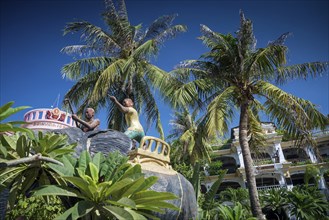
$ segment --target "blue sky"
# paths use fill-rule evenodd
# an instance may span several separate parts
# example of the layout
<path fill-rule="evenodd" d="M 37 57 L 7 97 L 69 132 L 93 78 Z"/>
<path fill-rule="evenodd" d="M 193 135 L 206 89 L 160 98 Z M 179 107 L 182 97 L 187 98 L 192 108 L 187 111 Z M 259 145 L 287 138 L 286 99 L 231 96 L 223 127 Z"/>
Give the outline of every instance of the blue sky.
<path fill-rule="evenodd" d="M 179 15 L 173 23 L 187 25 L 189 31 L 172 40 L 167 41 L 161 49 L 159 55 L 152 63 L 167 71 L 172 70 L 175 65 L 186 59 L 196 59 L 207 50 L 197 38 L 200 34 L 200 24 L 205 24 L 214 31 L 226 34 L 235 32 L 239 26 L 239 9 L 243 10 L 246 17 L 252 20 L 254 25 L 254 32 L 257 39 L 257 47 L 265 47 L 268 42 L 275 39 L 285 32 L 293 32 L 286 42 L 289 49 L 288 58 L 288 64 L 294 64 L 315 61 L 329 61 L 329 55 L 329 0 L 288 0 L 264 1 L 246 0 L 242 1 L 234 0 L 226 1 L 216 0 L 126 0 L 127 9 L 130 21 L 134 26 L 142 23 L 144 28 L 161 15 L 177 13 Z M 73 61 L 72 57 L 65 54 L 60 53 L 61 48 L 70 45 L 81 43 L 78 34 L 64 36 L 62 31 L 66 23 L 82 19 L 104 28 L 106 27 L 100 16 L 104 9 L 103 0 L 38 0 L 1 0 L 0 35 L 0 106 L 10 101 L 15 101 L 14 107 L 28 105 L 34 108 L 46 108 L 56 105 L 55 101 L 60 93 L 60 100 L 74 83 L 61 77 L 61 70 L 62 66 Z M 328 72 L 321 77 L 314 79 L 300 80 L 291 82 L 281 87 L 286 91 L 315 103 L 323 114 L 329 114 L 329 81 Z M 172 112 L 165 103 L 160 104 L 162 120 L 166 136 L 170 130 L 169 122 Z M 95 115 L 102 120 L 101 128 L 106 129 L 106 115 L 101 111 Z M 26 110 L 10 118 L 12 120 L 21 120 Z M 152 128 L 146 134 L 158 136 Z M 233 120 L 231 127 L 237 126 L 237 120 Z"/>

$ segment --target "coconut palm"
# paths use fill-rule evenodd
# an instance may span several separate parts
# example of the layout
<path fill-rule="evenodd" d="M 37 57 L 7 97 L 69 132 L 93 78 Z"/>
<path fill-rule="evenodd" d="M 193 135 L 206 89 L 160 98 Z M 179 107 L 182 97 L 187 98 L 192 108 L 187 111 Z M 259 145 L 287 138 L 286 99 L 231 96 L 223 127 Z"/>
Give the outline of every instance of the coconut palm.
<path fill-rule="evenodd" d="M 315 105 L 308 101 L 285 92 L 273 84 L 281 84 L 296 78 L 315 77 L 328 69 L 328 62 L 313 62 L 288 66 L 286 64 L 287 47 L 283 45 L 289 33 L 284 34 L 276 40 L 270 43 L 264 48 L 256 48 L 256 41 L 254 36 L 252 23 L 249 19 L 245 19 L 243 12 L 240 12 L 240 27 L 235 38 L 232 34 L 225 35 L 213 31 L 205 25 L 201 25 L 201 30 L 203 34 L 200 38 L 210 51 L 202 55 L 201 59 L 182 62 L 174 72 L 181 84 L 173 83 L 174 88 L 167 94 L 174 106 L 198 103 L 201 98 L 207 106 L 204 124 L 207 133 L 228 132 L 228 123 L 235 112 L 235 108 L 240 110 L 239 130 L 239 140 L 242 151 L 252 211 L 253 215 L 260 219 L 264 219 L 259 201 L 253 169 L 250 148 L 262 146 L 265 140 L 261 133 L 260 113 L 264 112 L 276 123 L 278 127 L 289 132 L 295 139 L 313 142 L 309 132 L 315 128 L 324 129 L 328 119 L 316 109 Z"/>
<path fill-rule="evenodd" d="M 70 33 L 81 32 L 81 38 L 85 44 L 68 46 L 63 48 L 62 52 L 69 54 L 77 54 L 82 58 L 66 65 L 62 69 L 62 77 L 76 81 L 72 88 L 68 91 L 65 97 L 71 99 L 74 105 L 79 106 L 78 111 L 80 114 L 87 105 L 97 109 L 108 106 L 108 127 L 119 130 L 125 127 L 122 114 L 107 98 L 108 94 L 115 96 L 120 102 L 125 98 L 130 98 L 134 101 L 135 107 L 139 113 L 142 109 L 145 113 L 148 124 L 156 121 L 156 127 L 162 138 L 164 136 L 158 107 L 151 89 L 159 81 L 168 74 L 164 71 L 151 63 L 151 58 L 157 54 L 161 45 L 168 39 L 173 38 L 179 33 L 186 31 L 186 27 L 182 25 L 172 25 L 176 15 L 166 15 L 158 18 L 145 30 L 142 29 L 142 25 L 133 26 L 129 21 L 127 12 L 124 0 L 119 0 L 115 2 L 111 0 L 105 0 L 106 6 L 106 10 L 103 14 L 103 18 L 107 26 L 106 30 L 101 28 L 86 21 L 80 21 L 68 23 L 64 29 L 64 35 Z"/>
<path fill-rule="evenodd" d="M 174 118 L 170 122 L 172 129 L 169 136 L 167 137 L 169 140 L 173 140 L 173 151 L 172 155 L 176 161 L 181 161 L 183 158 L 188 164 L 194 165 L 198 161 L 205 160 L 210 162 L 210 156 L 211 148 L 210 143 L 213 138 L 206 134 L 203 127 L 202 121 L 202 117 L 197 119 L 199 111 L 197 108 L 191 114 L 187 108 L 184 108 L 180 111 L 176 111 L 174 114 Z"/>

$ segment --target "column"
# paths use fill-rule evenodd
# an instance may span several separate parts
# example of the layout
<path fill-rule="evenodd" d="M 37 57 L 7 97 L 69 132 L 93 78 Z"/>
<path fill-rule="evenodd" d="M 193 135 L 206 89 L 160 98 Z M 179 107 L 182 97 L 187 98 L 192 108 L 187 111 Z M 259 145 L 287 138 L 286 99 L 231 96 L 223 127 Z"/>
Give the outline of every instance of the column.
<path fill-rule="evenodd" d="M 311 146 L 307 146 L 306 148 L 305 146 L 305 151 L 307 155 L 308 155 L 312 163 L 316 163 L 318 162 L 316 156 L 312 147 Z"/>
<path fill-rule="evenodd" d="M 236 147 L 237 151 L 237 155 L 239 160 L 240 166 L 240 168 L 244 168 L 245 167 L 244 164 L 243 158 L 242 151 L 240 146 L 238 146 Z"/>
<path fill-rule="evenodd" d="M 282 150 L 280 142 L 276 143 L 274 143 L 276 152 L 278 155 L 279 159 L 279 163 L 284 163 L 286 161 Z"/>

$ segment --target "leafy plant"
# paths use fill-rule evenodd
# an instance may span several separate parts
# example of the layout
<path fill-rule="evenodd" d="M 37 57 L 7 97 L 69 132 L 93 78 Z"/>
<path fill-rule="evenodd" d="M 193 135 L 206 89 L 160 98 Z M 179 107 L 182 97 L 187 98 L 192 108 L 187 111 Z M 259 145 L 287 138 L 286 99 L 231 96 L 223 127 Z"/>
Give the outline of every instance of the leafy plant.
<path fill-rule="evenodd" d="M 10 107 L 15 103 L 12 101 L 11 101 L 0 107 L 0 132 L 15 132 L 20 131 L 27 132 L 31 133 L 32 132 L 28 129 L 20 127 L 17 127 L 17 125 L 23 124 L 27 123 L 23 121 L 11 121 L 4 123 L 2 122 L 10 116 L 20 111 L 31 107 L 27 106 L 22 106 L 14 108 Z"/>
<path fill-rule="evenodd" d="M 260 198 L 263 204 L 263 208 L 264 212 L 265 213 L 269 212 L 266 210 L 270 210 L 276 214 L 282 216 L 284 213 L 284 208 L 288 203 L 287 199 L 287 195 L 288 193 L 286 188 L 281 188 L 279 189 L 275 189 L 265 190 L 261 191 Z"/>
<path fill-rule="evenodd" d="M 189 164 L 184 163 L 186 162 L 182 162 L 180 163 L 173 163 L 172 165 L 174 170 L 175 170 L 181 174 L 187 179 L 192 179 L 193 173 L 194 169 L 193 171 L 193 166 Z"/>
<path fill-rule="evenodd" d="M 221 192 L 220 195 L 220 201 L 222 202 L 226 202 L 228 201 L 233 203 L 234 204 L 239 203 L 245 207 L 250 207 L 249 202 L 249 197 L 248 190 L 244 188 L 239 188 L 235 189 L 231 188 L 227 188 L 227 189 Z"/>
<path fill-rule="evenodd" d="M 326 213 L 328 209 L 329 204 L 324 197 L 324 195 L 319 192 L 316 187 L 294 187 L 292 191 L 288 191 L 287 199 L 289 206 L 290 214 L 294 215 L 298 219 L 302 220 L 317 219 L 326 219 Z"/>
<path fill-rule="evenodd" d="M 171 193 L 148 190 L 158 179 L 153 176 L 145 178 L 139 165 L 132 166 L 131 164 L 123 162 L 120 167 L 118 166 L 113 169 L 109 166 L 103 167 L 105 161 L 102 153 L 97 153 L 92 159 L 88 152 L 84 151 L 78 159 L 63 157 L 63 162 L 65 165 L 65 169 L 61 166 L 54 164 L 49 166 L 58 173 L 66 183 L 59 186 L 51 185 L 41 187 L 34 192 L 34 196 L 43 196 L 47 195 L 66 196 L 71 197 L 76 199 L 70 208 L 55 219 L 91 219 L 102 219 L 106 218 L 113 219 L 147 219 L 143 216 L 150 218 L 156 218 L 152 212 L 164 213 L 163 208 L 178 209 L 173 205 L 165 201 L 167 200 L 178 199 L 175 195 Z"/>
<path fill-rule="evenodd" d="M 311 179 L 313 179 L 316 186 L 318 186 L 318 183 L 321 177 L 320 169 L 317 167 L 313 165 L 307 165 L 305 172 L 304 179 L 305 184 L 307 187 Z"/>
<path fill-rule="evenodd" d="M 208 167 L 207 170 L 210 176 L 211 175 L 217 175 L 219 174 L 221 170 L 220 170 L 222 166 L 222 162 L 219 160 L 217 161 L 211 162 Z"/>
<path fill-rule="evenodd" d="M 11 108 L 14 102 L 10 102 L 0 107 L 0 118 L 1 122 L 0 127 L 0 150 L 0 192 L 10 189 L 9 198 L 8 200 L 10 207 L 13 207 L 17 200 L 20 194 L 28 194 L 29 190 L 39 185 L 48 184 L 55 178 L 52 174 L 51 170 L 46 166 L 50 163 L 54 163 L 61 164 L 58 160 L 62 155 L 70 153 L 74 151 L 75 144 L 67 145 L 67 136 L 49 133 L 44 135 L 41 131 L 36 136 L 32 130 L 26 128 L 16 127 L 16 125 L 23 124 L 26 122 L 16 121 L 1 123 L 10 116 L 29 107 L 25 106 L 15 108 Z"/>
<path fill-rule="evenodd" d="M 234 207 L 227 206 L 223 205 L 219 205 L 218 211 L 219 209 L 219 215 L 220 219 L 225 220 L 257 220 L 257 218 L 251 217 L 247 215 L 246 214 L 246 213 L 242 206 L 239 202 L 237 202 Z"/>
<path fill-rule="evenodd" d="M 48 166 L 50 163 L 63 164 L 57 160 L 62 156 L 74 152 L 73 148 L 77 145 L 67 143 L 68 136 L 50 133 L 44 134 L 40 131 L 36 136 L 33 132 L 27 136 L 27 133 L 17 133 L 13 135 L 8 135 L 0 134 L 0 191 L 6 189 L 10 189 L 9 198 L 9 204 L 12 208 L 20 194 L 28 194 L 31 189 L 37 186 L 48 184 L 55 181 L 57 177 Z"/>
<path fill-rule="evenodd" d="M 218 172 L 218 177 L 216 181 L 213 183 L 211 187 L 208 192 L 204 194 L 204 198 L 201 203 L 201 205 L 200 205 L 202 209 L 201 214 L 199 211 L 200 218 L 209 220 L 213 219 L 217 212 L 216 209 L 217 206 L 218 208 L 219 202 L 215 200 L 215 196 L 218 190 L 218 189 L 221 184 L 224 177 L 227 171 L 228 170 L 221 170 Z"/>
<path fill-rule="evenodd" d="M 22 195 L 21 194 L 18 198 L 17 202 L 13 208 L 6 211 L 6 219 L 16 219 L 19 217 L 24 216 L 24 218 L 31 219 L 53 219 L 57 216 L 65 211 L 65 209 L 61 201 L 58 197 L 50 196 L 49 196 L 45 198 L 40 197 L 38 198 L 33 196 L 28 198 Z"/>

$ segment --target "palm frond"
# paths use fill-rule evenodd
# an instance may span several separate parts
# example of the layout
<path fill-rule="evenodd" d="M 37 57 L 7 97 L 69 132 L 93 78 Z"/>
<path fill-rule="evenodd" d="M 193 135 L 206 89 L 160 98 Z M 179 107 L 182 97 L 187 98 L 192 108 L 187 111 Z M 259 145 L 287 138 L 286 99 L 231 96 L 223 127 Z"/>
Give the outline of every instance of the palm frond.
<path fill-rule="evenodd" d="M 125 60 L 119 59 L 110 64 L 99 76 L 98 80 L 97 80 L 92 93 L 91 97 L 91 102 L 96 103 L 100 99 L 107 96 L 108 91 L 112 84 L 113 84 L 117 81 L 120 81 L 120 75 L 122 71 L 123 66 L 125 62 Z"/>
<path fill-rule="evenodd" d="M 102 57 L 93 57 L 91 58 L 87 58 L 78 60 L 74 62 L 67 64 L 63 66 L 61 71 L 62 75 L 63 78 L 67 78 L 71 80 L 78 80 L 83 76 L 91 72 L 94 72 L 102 70 L 112 62 L 113 60 L 112 58 Z"/>
<path fill-rule="evenodd" d="M 150 56 L 155 55 L 156 55 L 157 51 L 157 49 L 155 46 L 153 41 L 151 40 L 149 40 L 142 45 L 140 46 L 134 51 L 126 62 L 123 68 L 123 73 L 126 74 L 129 72 L 134 72 L 133 68 L 131 67 L 134 67 L 134 63 L 141 63 L 142 65 L 146 65 L 147 60 L 149 60 Z"/>
<path fill-rule="evenodd" d="M 145 69 L 144 73 L 145 79 L 151 82 L 151 85 L 155 88 L 159 89 L 159 90 L 164 92 L 168 89 L 170 89 L 170 86 L 172 82 L 176 81 L 176 79 L 170 75 L 165 71 L 156 66 L 151 64 L 147 62 L 146 61 L 143 65 L 144 71 Z"/>
<path fill-rule="evenodd" d="M 176 25 L 171 27 L 170 27 L 162 32 L 163 33 L 158 34 L 154 39 L 157 45 L 161 45 L 167 40 L 175 38 L 179 33 L 185 32 L 187 31 L 187 27 L 183 25 Z"/>
<path fill-rule="evenodd" d="M 129 22 L 125 5 L 119 2 L 118 11 L 116 8 L 112 0 L 106 0 L 105 3 L 106 7 L 106 11 L 103 13 L 103 17 L 112 33 L 113 39 L 115 39 L 115 42 L 119 45 L 121 49 L 126 49 L 126 47 L 132 43 L 133 37 L 133 29 L 130 24 Z"/>
<path fill-rule="evenodd" d="M 269 45 L 282 45 L 284 44 L 286 39 L 293 34 L 291 32 L 287 32 L 283 34 L 279 37 L 279 38 L 273 41 L 269 41 L 268 44 Z"/>
<path fill-rule="evenodd" d="M 143 43 L 151 39 L 153 39 L 165 30 L 171 27 L 172 24 L 174 20 L 177 16 L 177 14 L 172 14 L 174 15 L 164 15 L 158 18 L 152 22 L 152 23 L 147 29 L 143 38 L 141 41 Z"/>
<path fill-rule="evenodd" d="M 227 88 L 220 94 L 214 98 L 208 106 L 206 115 L 205 120 L 205 129 L 207 133 L 212 134 L 209 136 L 213 136 L 216 135 L 216 132 L 222 133 L 222 134 L 228 131 L 228 122 L 232 119 L 233 115 L 233 107 L 230 103 L 231 96 L 232 96 L 235 89 L 236 88 L 232 86 Z"/>
<path fill-rule="evenodd" d="M 100 71 L 94 71 L 96 72 L 91 72 L 78 80 L 69 91 L 65 94 L 64 98 L 66 98 L 70 99 L 73 105 L 78 106 L 82 104 L 80 103 L 85 103 L 85 100 L 89 99 L 92 92 L 94 86 L 98 78 L 101 73 Z M 84 107 L 81 107 L 78 111 L 79 114 L 83 112 Z M 86 102 L 85 106 L 88 104 Z M 82 102 L 80 101 L 83 100 Z"/>
<path fill-rule="evenodd" d="M 212 149 L 212 148 L 209 142 L 210 138 L 199 134 L 206 134 L 203 132 L 203 128 L 202 126 L 198 126 L 197 134 L 198 134 L 196 141 L 196 145 L 193 149 L 192 155 L 196 156 L 195 157 L 194 162 L 200 160 L 205 160 L 208 162 L 212 161 L 211 160 L 210 153 L 211 155 Z"/>
<path fill-rule="evenodd" d="M 125 1 L 123 0 L 119 0 L 118 5 L 118 14 L 120 18 L 127 21 L 129 20 L 128 17 L 126 6 Z"/>
<path fill-rule="evenodd" d="M 297 139 L 307 139 L 311 144 L 315 144 L 310 136 L 310 130 L 317 128 L 324 129 L 328 122 L 328 118 L 317 110 L 315 106 L 310 102 L 306 100 L 296 97 L 283 91 L 277 87 L 269 83 L 262 81 L 257 82 L 257 86 L 261 94 L 265 96 L 267 100 L 264 105 L 266 109 L 266 113 L 270 116 L 272 121 L 276 120 L 279 128 L 285 130 L 293 137 Z"/>
<path fill-rule="evenodd" d="M 119 50 L 120 48 L 119 44 L 107 33 L 101 29 L 101 28 L 90 23 L 86 21 L 79 21 L 75 22 L 72 22 L 67 24 L 64 29 L 64 35 L 73 32 L 73 33 L 81 31 L 82 32 L 81 36 L 82 40 L 86 42 L 89 46 L 94 48 L 95 50 L 97 47 L 93 47 L 99 43 L 101 43 L 103 47 L 102 49 L 104 50 L 104 46 L 107 46 L 106 49 Z"/>
<path fill-rule="evenodd" d="M 259 49 L 250 56 L 247 58 L 246 63 L 250 63 L 247 68 L 247 73 L 255 79 L 269 79 L 273 78 L 274 73 L 275 69 L 279 68 L 285 64 L 286 62 L 286 53 L 287 49 L 285 46 L 277 45 L 272 45 L 265 48 L 261 48 Z"/>
<path fill-rule="evenodd" d="M 134 52 L 130 55 L 135 59 L 143 59 L 141 58 L 147 59 L 151 57 L 149 56 L 156 55 L 158 51 L 158 49 L 155 44 L 154 40 L 149 40 L 147 41 L 134 50 Z"/>
<path fill-rule="evenodd" d="M 60 52 L 65 53 L 69 55 L 79 54 L 77 55 L 81 56 L 90 56 L 93 51 L 94 55 L 96 52 L 93 47 L 92 47 L 89 45 L 70 45 L 72 46 L 67 46 L 63 48 L 62 48 Z"/>
<path fill-rule="evenodd" d="M 107 122 L 108 128 L 116 130 L 123 132 L 125 131 L 127 127 L 124 115 L 116 105 L 111 101 L 107 98 L 108 105 L 107 106 Z M 121 83 L 119 82 L 114 82 L 110 87 L 108 91 L 108 94 L 115 96 L 120 103 L 126 98 L 127 98 L 126 94 L 121 90 Z"/>
<path fill-rule="evenodd" d="M 201 27 L 201 32 L 203 35 L 198 39 L 201 39 L 206 46 L 213 50 L 214 49 L 220 50 L 224 53 L 225 52 L 231 55 L 235 55 L 231 53 L 234 52 L 233 47 L 236 43 L 236 39 L 231 35 L 230 34 L 226 35 L 221 34 L 213 31 L 208 27 L 205 25 L 200 25 Z"/>
<path fill-rule="evenodd" d="M 180 136 L 179 140 L 180 142 L 184 147 L 182 154 L 183 152 L 183 154 L 187 153 L 190 157 L 192 155 L 193 149 L 195 146 L 194 132 L 191 130 L 187 130 Z"/>
<path fill-rule="evenodd" d="M 197 105 L 201 106 L 201 101 L 198 97 L 198 90 L 197 85 L 200 80 L 197 80 L 183 84 L 179 87 L 174 89 L 170 95 L 169 93 L 167 98 L 166 96 L 166 100 L 168 100 L 175 109 L 179 106 L 193 106 Z"/>
<path fill-rule="evenodd" d="M 280 84 L 284 84 L 285 83 L 289 80 L 298 79 L 305 79 L 308 77 L 314 77 L 321 76 L 321 74 L 327 71 L 329 67 L 329 62 L 308 62 L 310 63 L 306 63 L 288 66 L 283 66 L 278 68 L 277 70 L 277 74 L 276 83 Z"/>
<path fill-rule="evenodd" d="M 238 31 L 237 32 L 238 45 L 240 57 L 241 60 L 241 56 L 244 57 L 246 57 L 247 53 L 254 50 L 256 45 L 256 40 L 253 33 L 253 25 L 251 20 L 250 19 L 246 19 L 242 10 L 240 10 L 240 27 Z"/>
<path fill-rule="evenodd" d="M 249 124 L 248 130 L 249 134 L 251 137 L 249 141 L 249 146 L 254 152 L 258 152 L 259 151 L 259 147 L 265 146 L 266 140 L 265 136 L 263 132 L 261 123 L 257 111 L 253 111 L 250 109 L 248 109 L 248 120 Z"/>

